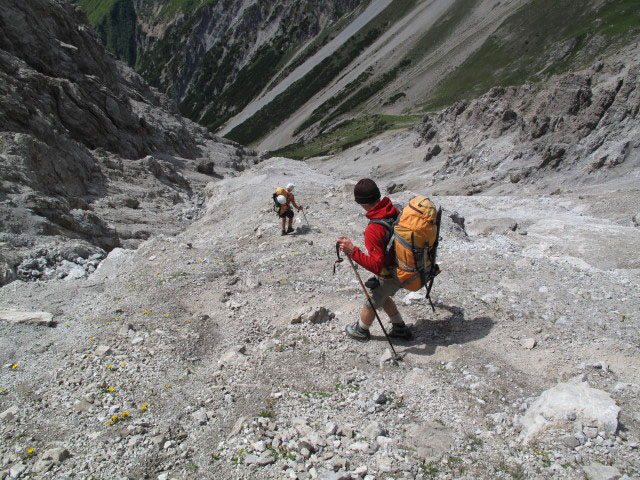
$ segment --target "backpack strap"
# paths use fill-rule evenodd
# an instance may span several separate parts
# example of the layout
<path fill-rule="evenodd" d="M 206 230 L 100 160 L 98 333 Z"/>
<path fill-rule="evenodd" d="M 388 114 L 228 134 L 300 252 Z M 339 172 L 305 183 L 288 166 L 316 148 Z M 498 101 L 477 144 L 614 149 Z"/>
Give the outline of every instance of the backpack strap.
<path fill-rule="evenodd" d="M 376 219 L 370 220 L 369 224 L 378 224 L 384 226 L 386 231 L 385 234 L 385 252 L 387 253 L 391 250 L 393 246 L 394 234 L 394 227 L 398 220 L 399 216 L 395 218 L 390 218 Z"/>
<path fill-rule="evenodd" d="M 441 223 L 442 209 L 440 206 L 437 211 L 436 220 L 436 238 L 434 244 L 429 250 L 428 254 L 431 264 L 430 270 L 428 273 L 426 288 L 426 297 L 429 301 L 431 308 L 435 313 L 435 307 L 431 299 L 430 294 L 435 278 L 441 271 L 439 266 L 436 262 L 437 249 L 439 244 L 440 236 L 440 229 Z"/>

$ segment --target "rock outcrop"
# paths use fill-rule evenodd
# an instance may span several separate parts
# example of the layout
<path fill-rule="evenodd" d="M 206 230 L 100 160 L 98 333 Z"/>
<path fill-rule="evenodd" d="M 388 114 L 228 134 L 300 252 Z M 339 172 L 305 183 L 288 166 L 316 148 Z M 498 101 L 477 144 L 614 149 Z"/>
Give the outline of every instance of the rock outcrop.
<path fill-rule="evenodd" d="M 496 87 L 476 100 L 459 102 L 434 115 L 427 115 L 416 128 L 417 137 L 413 147 L 427 149 L 423 160 L 432 162 L 442 159 L 433 176 L 434 189 L 441 192 L 450 188 L 450 183 L 465 176 L 469 178 L 467 194 L 479 193 L 505 181 L 517 184 L 553 184 L 554 177 L 570 175 L 579 184 L 599 183 L 635 170 L 640 162 L 640 127 L 637 120 L 640 107 L 640 50 L 636 44 L 587 69 L 559 77 L 541 85 L 527 85 L 520 87 Z"/>
<path fill-rule="evenodd" d="M 215 138 L 203 128 L 179 116 L 174 103 L 150 87 L 136 74 L 106 51 L 81 11 L 65 2 L 52 0 L 4 1 L 0 14 L 0 211 L 1 245 L 12 244 L 10 249 L 0 248 L 4 254 L 2 284 L 15 278 L 15 268 L 45 243 L 50 246 L 56 237 L 74 239 L 107 251 L 119 245 L 134 245 L 158 228 L 147 224 L 148 210 L 161 211 L 165 231 L 176 231 L 196 216 L 198 201 L 191 184 L 203 185 L 211 179 L 214 165 L 218 177 L 241 170 L 243 163 L 257 161 L 256 154 L 228 141 Z M 197 172 L 197 165 L 204 162 L 212 166 L 204 174 Z M 121 206 L 132 211 L 123 214 Z"/>

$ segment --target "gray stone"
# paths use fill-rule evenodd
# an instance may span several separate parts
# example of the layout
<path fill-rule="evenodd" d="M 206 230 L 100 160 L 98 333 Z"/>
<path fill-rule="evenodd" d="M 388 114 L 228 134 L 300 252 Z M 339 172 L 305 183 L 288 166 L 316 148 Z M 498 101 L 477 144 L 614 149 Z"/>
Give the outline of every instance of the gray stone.
<path fill-rule="evenodd" d="M 306 306 L 308 307 L 303 307 L 296 312 L 291 320 L 291 324 L 309 323 L 316 324 L 324 323 L 334 318 L 335 314 L 324 307 L 316 307 Z"/>
<path fill-rule="evenodd" d="M 632 219 L 633 225 L 637 227 L 640 226 L 640 213 L 637 213 Z"/>
<path fill-rule="evenodd" d="M 381 393 L 374 395 L 374 401 L 376 404 L 383 405 L 388 401 L 388 398 L 385 392 L 381 392 Z"/>
<path fill-rule="evenodd" d="M 32 468 L 33 473 L 45 473 L 47 472 L 53 467 L 54 463 L 52 460 L 42 459 L 38 459 Z"/>
<path fill-rule="evenodd" d="M 200 425 L 205 425 L 208 421 L 208 416 L 205 409 L 201 408 L 195 412 L 191 415 L 194 420 Z"/>
<path fill-rule="evenodd" d="M 378 422 L 373 422 L 364 429 L 363 434 L 365 437 L 371 440 L 375 440 L 377 437 L 387 435 L 387 430 Z"/>
<path fill-rule="evenodd" d="M 57 447 L 45 451 L 41 458 L 43 460 L 51 460 L 55 464 L 59 464 L 63 462 L 67 459 L 71 457 L 70 453 L 66 448 L 62 447 Z"/>
<path fill-rule="evenodd" d="M 259 460 L 258 458 L 257 464 L 260 466 L 264 466 L 269 465 L 275 463 L 275 458 L 272 452 L 268 451 L 266 451 L 261 454 Z"/>
<path fill-rule="evenodd" d="M 5 422 L 10 422 L 14 420 L 17 416 L 19 412 L 19 408 L 15 405 L 10 407 L 1 413 L 0 414 L 0 420 L 1 420 Z"/>
<path fill-rule="evenodd" d="M 617 468 L 610 466 L 600 464 L 600 463 L 595 462 L 590 465 L 583 467 L 584 472 L 588 480 L 616 480 L 620 479 L 622 475 Z"/>
<path fill-rule="evenodd" d="M 425 422 L 420 424 L 410 424 L 406 429 L 404 441 L 407 445 L 415 450 L 417 456 L 426 462 L 436 461 L 449 452 L 454 445 L 455 437 L 454 431 L 440 424 L 432 422 Z"/>
<path fill-rule="evenodd" d="M 570 448 L 574 448 L 580 445 L 581 444 L 579 440 L 573 435 L 569 435 L 562 437 L 561 440 L 566 446 Z"/>
<path fill-rule="evenodd" d="M 55 325 L 52 314 L 48 312 L 31 312 L 7 310 L 0 310 L 0 320 L 16 324 L 23 324 L 41 326 L 46 326 L 50 327 Z"/>

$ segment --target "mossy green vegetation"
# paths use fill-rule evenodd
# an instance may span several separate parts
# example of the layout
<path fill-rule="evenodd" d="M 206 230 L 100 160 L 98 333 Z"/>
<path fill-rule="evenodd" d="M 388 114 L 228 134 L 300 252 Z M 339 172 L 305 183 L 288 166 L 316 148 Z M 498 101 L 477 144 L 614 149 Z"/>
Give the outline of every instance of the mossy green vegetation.
<path fill-rule="evenodd" d="M 415 45 L 394 68 L 372 79 L 370 83 L 366 83 L 372 75 L 372 69 L 368 69 L 355 80 L 347 85 L 339 92 L 316 109 L 312 113 L 296 130 L 294 134 L 298 134 L 319 121 L 322 128 L 341 116 L 351 112 L 392 83 L 405 70 L 413 63 L 418 62 L 440 44 L 472 10 L 474 0 L 457 0 L 437 22 L 417 41 Z M 387 107 L 406 95 L 400 92 L 390 97 L 383 105 Z"/>
<path fill-rule="evenodd" d="M 326 58 L 301 79 L 295 82 L 285 91 L 247 120 L 233 129 L 226 137 L 247 145 L 262 138 L 280 124 L 338 76 L 343 70 L 393 24 L 407 14 L 415 4 L 417 0 L 397 0 L 392 3 L 347 41 L 333 54 Z"/>
<path fill-rule="evenodd" d="M 324 133 L 307 142 L 300 142 L 289 145 L 281 149 L 271 152 L 273 155 L 282 156 L 298 160 L 302 160 L 313 157 L 336 154 L 388 130 L 406 128 L 420 122 L 421 116 L 368 115 L 355 119 L 346 120 L 333 127 L 330 131 Z"/>
<path fill-rule="evenodd" d="M 578 2 L 571 0 L 533 0 L 504 21 L 497 31 L 473 54 L 458 68 L 442 81 L 433 95 L 428 98 L 422 106 L 426 109 L 435 109 L 449 105 L 461 99 L 478 96 L 495 86 L 519 85 L 525 82 L 541 80 L 552 74 L 562 73 L 574 68 L 580 68 L 604 53 L 614 44 L 621 44 L 638 35 L 640 26 L 640 3 L 636 0 L 610 0 L 599 8 L 600 3 L 593 0 Z M 594 41 L 599 35 L 604 41 Z"/>
<path fill-rule="evenodd" d="M 269 83 L 268 88 L 271 89 L 297 68 L 314 55 L 323 47 L 332 40 L 370 4 L 372 0 L 366 0 L 361 2 L 355 10 L 343 14 L 339 13 L 337 21 L 323 29 L 303 50 L 296 55 L 297 49 L 289 51 L 282 59 L 285 65 L 294 56 L 296 57 Z"/>
<path fill-rule="evenodd" d="M 83 8 L 89 21 L 94 27 L 108 50 L 121 60 L 132 66 L 136 63 L 136 32 L 137 18 L 133 3 L 129 0 L 79 0 L 78 4 Z"/>

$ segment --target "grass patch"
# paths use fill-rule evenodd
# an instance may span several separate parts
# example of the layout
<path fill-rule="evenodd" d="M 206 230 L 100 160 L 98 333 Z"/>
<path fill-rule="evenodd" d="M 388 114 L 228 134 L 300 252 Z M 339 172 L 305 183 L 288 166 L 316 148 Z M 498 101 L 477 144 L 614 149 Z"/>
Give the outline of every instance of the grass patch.
<path fill-rule="evenodd" d="M 528 81 L 539 81 L 552 74 L 561 73 L 589 62 L 606 51 L 613 43 L 626 42 L 632 34 L 637 35 L 640 24 L 640 3 L 635 0 L 611 0 L 599 9 L 595 9 L 595 0 L 576 2 L 572 0 L 533 0 L 504 21 L 497 31 L 486 40 L 484 44 L 459 67 L 441 82 L 436 91 L 422 106 L 427 109 L 437 109 L 451 104 L 463 98 L 475 97 L 495 86 L 520 85 Z M 598 44 L 590 41 L 598 34 L 608 39 Z"/>
<path fill-rule="evenodd" d="M 419 122 L 420 116 L 369 115 L 359 118 L 345 121 L 333 127 L 331 131 L 322 134 L 307 142 L 301 142 L 289 145 L 281 149 L 270 152 L 274 155 L 300 160 L 312 157 L 335 154 L 343 151 L 385 131 L 395 129 L 406 128 Z"/>

